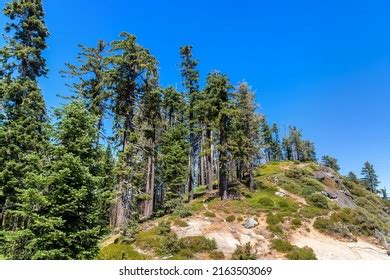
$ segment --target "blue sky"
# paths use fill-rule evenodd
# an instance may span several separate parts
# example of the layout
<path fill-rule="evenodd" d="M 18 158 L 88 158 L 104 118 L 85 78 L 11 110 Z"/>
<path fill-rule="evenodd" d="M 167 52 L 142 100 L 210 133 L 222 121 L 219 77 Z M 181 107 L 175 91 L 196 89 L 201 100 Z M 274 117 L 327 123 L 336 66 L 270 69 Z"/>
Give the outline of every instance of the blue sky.
<path fill-rule="evenodd" d="M 161 83 L 165 86 L 171 84 L 180 86 L 178 47 L 188 43 L 194 46 L 194 55 L 201 61 L 199 66 L 203 81 L 208 72 L 217 69 L 229 75 L 233 84 L 245 80 L 252 85 L 262 112 L 266 114 L 269 121 L 278 123 L 282 129 L 292 123 L 303 129 L 304 136 L 316 143 L 318 156 L 329 154 L 339 159 L 343 174 L 351 170 L 359 174 L 363 162 L 367 160 L 374 164 L 383 185 L 390 187 L 390 107 L 390 36 L 389 1 L 338 1 L 334 0 L 324 1 L 205 1 L 142 1 L 106 0 L 82 1 L 78 0 L 56 1 L 45 1 L 47 24 L 51 33 L 48 49 L 45 54 L 50 71 L 48 79 L 41 79 L 41 85 L 49 107 L 58 106 L 61 101 L 56 94 L 66 95 L 68 91 L 58 71 L 64 68 L 64 62 L 74 62 L 78 43 L 93 46 L 99 38 L 108 41 L 118 38 L 119 32 L 126 31 L 136 35 L 140 44 L 150 49 L 160 62 Z M 0 17 L 0 26 L 4 27 L 4 17 Z M 3 6 L 6 1 L 0 0 Z"/>

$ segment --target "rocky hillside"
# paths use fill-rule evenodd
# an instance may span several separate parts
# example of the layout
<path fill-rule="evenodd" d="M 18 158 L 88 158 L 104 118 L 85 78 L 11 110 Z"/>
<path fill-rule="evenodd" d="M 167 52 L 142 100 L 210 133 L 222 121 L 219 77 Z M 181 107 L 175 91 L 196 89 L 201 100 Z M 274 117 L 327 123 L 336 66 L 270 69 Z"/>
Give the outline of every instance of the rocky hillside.
<path fill-rule="evenodd" d="M 112 234 L 102 242 L 99 259 L 390 259 L 387 245 L 390 228 L 389 202 L 382 199 L 366 190 L 360 183 L 341 176 L 329 168 L 310 163 L 280 162 L 262 166 L 256 173 L 256 190 L 252 193 L 243 185 L 230 186 L 229 200 L 223 201 L 219 200 L 216 192 L 208 193 L 202 188 L 196 189 L 196 199 L 174 213 L 145 222 L 139 226 L 130 226 L 122 235 Z"/>

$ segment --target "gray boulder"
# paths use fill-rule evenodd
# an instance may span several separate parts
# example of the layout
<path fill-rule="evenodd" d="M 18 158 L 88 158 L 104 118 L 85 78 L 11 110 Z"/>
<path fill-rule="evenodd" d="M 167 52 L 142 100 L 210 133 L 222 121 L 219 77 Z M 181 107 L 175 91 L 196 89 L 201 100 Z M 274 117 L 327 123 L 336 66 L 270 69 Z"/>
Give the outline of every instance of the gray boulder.
<path fill-rule="evenodd" d="M 248 229 L 255 227 L 259 224 L 258 223 L 253 217 L 248 218 L 244 223 L 243 226 Z"/>

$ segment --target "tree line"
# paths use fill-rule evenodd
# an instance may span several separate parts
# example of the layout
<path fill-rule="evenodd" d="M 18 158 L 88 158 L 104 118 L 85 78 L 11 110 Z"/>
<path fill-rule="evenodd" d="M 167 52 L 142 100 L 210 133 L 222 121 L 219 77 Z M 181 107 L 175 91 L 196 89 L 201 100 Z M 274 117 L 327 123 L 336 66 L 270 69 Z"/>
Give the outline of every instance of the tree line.
<path fill-rule="evenodd" d="M 3 11 L 8 20 L 5 29 L 5 44 L 0 50 L 0 92 L 1 96 L 0 139 L 0 247 L 9 259 L 89 259 L 96 255 L 98 242 L 102 235 L 113 229 L 124 233 L 131 224 L 156 216 L 171 213 L 193 199 L 196 188 L 201 187 L 210 192 L 217 191 L 220 199 L 228 199 L 231 183 L 241 182 L 251 190 L 255 189 L 254 170 L 261 162 L 286 160 L 306 162 L 317 161 L 313 142 L 303 139 L 301 130 L 292 126 L 281 140 L 277 124 L 268 124 L 264 116 L 258 113 L 254 92 L 246 81 L 233 86 L 227 75 L 215 70 L 207 75 L 205 86 L 201 88 L 198 60 L 194 58 L 192 46 L 182 46 L 179 51 L 182 85 L 180 89 L 173 86 L 162 87 L 159 82 L 158 61 L 148 49 L 138 44 L 134 35 L 121 33 L 118 40 L 111 42 L 98 41 L 95 47 L 81 46 L 75 63 L 67 63 L 62 73 L 73 93 L 66 105 L 54 110 L 53 118 L 49 117 L 37 78 L 47 76 L 48 71 L 43 53 L 49 33 L 41 0 L 14 0 L 7 3 Z M 107 119 L 109 124 L 110 133 L 106 133 Z"/>

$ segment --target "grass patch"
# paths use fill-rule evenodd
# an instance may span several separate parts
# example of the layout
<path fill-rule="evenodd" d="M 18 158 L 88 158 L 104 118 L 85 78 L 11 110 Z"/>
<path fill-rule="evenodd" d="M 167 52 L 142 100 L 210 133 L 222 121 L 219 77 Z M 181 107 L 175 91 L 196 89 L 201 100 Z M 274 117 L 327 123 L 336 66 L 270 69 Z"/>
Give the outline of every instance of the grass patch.
<path fill-rule="evenodd" d="M 139 252 L 135 251 L 132 245 L 124 244 L 111 244 L 101 249 L 97 257 L 98 260 L 144 260 L 149 259 L 148 256 L 139 253 Z"/>
<path fill-rule="evenodd" d="M 179 238 L 178 244 L 179 242 L 179 247 L 185 249 L 189 249 L 195 252 L 209 251 L 217 249 L 217 245 L 214 239 L 208 239 L 203 236 L 187 236 L 180 239 Z"/>
<path fill-rule="evenodd" d="M 179 218 L 175 218 L 174 220 L 173 218 L 173 224 L 180 227 L 188 227 L 188 223 L 185 221 Z"/>

